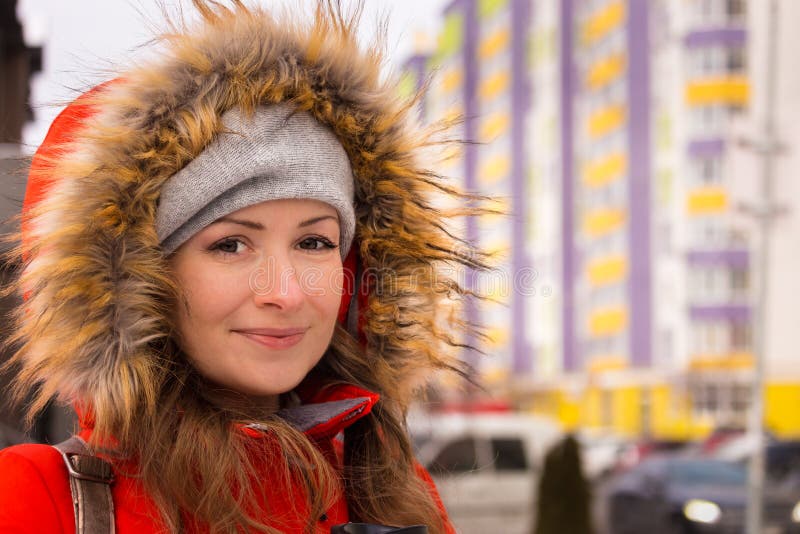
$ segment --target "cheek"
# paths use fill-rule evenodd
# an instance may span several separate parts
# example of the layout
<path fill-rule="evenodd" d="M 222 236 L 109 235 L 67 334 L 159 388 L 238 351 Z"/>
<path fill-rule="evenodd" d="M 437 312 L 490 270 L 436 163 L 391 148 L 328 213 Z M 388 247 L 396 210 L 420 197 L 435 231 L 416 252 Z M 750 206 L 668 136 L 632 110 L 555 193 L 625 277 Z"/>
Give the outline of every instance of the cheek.
<path fill-rule="evenodd" d="M 236 276 L 229 272 L 223 274 L 211 269 L 196 269 L 185 269 L 178 274 L 178 283 L 183 293 L 183 302 L 179 304 L 178 323 L 182 336 L 201 337 L 210 333 L 213 326 L 223 325 L 226 317 L 230 315 L 241 303 L 242 299 L 246 297 L 248 289 L 246 277 Z"/>
<path fill-rule="evenodd" d="M 340 302 L 342 297 L 344 276 L 341 263 L 337 262 L 330 266 L 322 267 L 317 266 L 304 270 L 298 280 L 304 293 L 320 313 L 334 321 L 338 312 Z"/>

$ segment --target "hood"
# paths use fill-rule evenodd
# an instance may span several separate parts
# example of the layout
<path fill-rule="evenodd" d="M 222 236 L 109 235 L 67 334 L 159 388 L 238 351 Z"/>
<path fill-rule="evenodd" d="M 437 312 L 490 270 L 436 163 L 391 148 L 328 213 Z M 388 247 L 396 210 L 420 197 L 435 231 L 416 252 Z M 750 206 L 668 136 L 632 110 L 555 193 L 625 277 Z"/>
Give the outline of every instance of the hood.
<path fill-rule="evenodd" d="M 16 290 L 27 298 L 16 313 L 13 343 L 17 350 L 11 360 L 20 368 L 18 387 L 42 386 L 32 409 L 40 408 L 54 394 L 66 402 L 86 402 L 98 414 L 124 410 L 129 403 L 155 399 L 153 386 L 160 370 L 157 341 L 170 337 L 164 295 L 175 294 L 153 224 L 162 184 L 195 157 L 220 133 L 222 113 L 237 106 L 247 112 L 258 105 L 285 102 L 311 114 L 335 133 L 350 159 L 355 181 L 356 232 L 353 250 L 361 277 L 355 288 L 362 305 L 356 314 L 363 344 L 369 356 L 387 362 L 391 377 L 378 393 L 404 405 L 433 369 L 459 366 L 452 352 L 460 341 L 438 311 L 445 301 L 449 310 L 466 291 L 441 268 L 483 268 L 482 256 L 448 232 L 447 213 L 436 206 L 457 205 L 461 215 L 478 211 L 464 205 L 465 198 L 424 165 L 419 155 L 439 141 L 415 124 L 417 99 L 401 100 L 392 77 L 383 77 L 380 47 L 359 50 L 355 33 L 358 17 L 344 14 L 334 2 L 320 2 L 314 17 L 281 16 L 234 2 L 232 8 L 219 7 L 218 3 L 195 0 L 200 22 L 176 26 L 161 38 L 157 56 L 82 97 L 79 110 L 69 117 L 80 126 L 39 151 L 29 187 L 38 188 L 28 199 L 22 222 L 22 244 L 16 251 L 24 266 Z"/>

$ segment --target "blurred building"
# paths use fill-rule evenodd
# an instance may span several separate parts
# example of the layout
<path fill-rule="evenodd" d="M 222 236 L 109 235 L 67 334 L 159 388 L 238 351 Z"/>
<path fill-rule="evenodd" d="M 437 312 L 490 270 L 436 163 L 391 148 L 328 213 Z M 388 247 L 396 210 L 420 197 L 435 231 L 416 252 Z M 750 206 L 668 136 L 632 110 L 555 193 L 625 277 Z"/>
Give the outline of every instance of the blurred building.
<path fill-rule="evenodd" d="M 765 18 L 757 14 L 769 3 L 731 0 L 455 0 L 446 8 L 438 48 L 424 59 L 427 72 L 436 75 L 424 102 L 424 118 L 431 121 L 462 114 L 465 120 L 460 136 L 473 141 L 441 171 L 446 175 L 465 176 L 465 187 L 504 202 L 512 217 L 488 217 L 466 222 L 466 236 L 501 254 L 500 271 L 508 285 L 476 286 L 501 301 L 469 312 L 488 326 L 493 342 L 483 347 L 491 356 L 479 364 L 486 383 L 522 407 L 553 414 L 567 424 L 607 428 L 625 434 L 679 438 L 700 436 L 716 425 L 744 426 L 753 367 L 754 227 L 737 207 L 761 179 L 754 154 L 742 156 L 741 132 L 756 136 L 752 69 L 764 56 Z M 791 328 L 787 321 L 788 297 L 777 289 L 770 312 L 772 349 L 768 350 L 767 419 L 771 430 L 780 434 L 800 434 L 800 419 L 785 413 L 800 401 L 800 373 L 791 374 Z M 772 276 L 776 287 L 800 264 L 794 248 L 784 241 L 775 253 L 784 271 Z M 788 27 L 779 47 L 785 55 L 783 69 L 791 71 L 792 32 Z M 799 93 L 785 90 L 781 109 L 795 109 Z M 425 78 L 418 58 L 413 80 Z"/>

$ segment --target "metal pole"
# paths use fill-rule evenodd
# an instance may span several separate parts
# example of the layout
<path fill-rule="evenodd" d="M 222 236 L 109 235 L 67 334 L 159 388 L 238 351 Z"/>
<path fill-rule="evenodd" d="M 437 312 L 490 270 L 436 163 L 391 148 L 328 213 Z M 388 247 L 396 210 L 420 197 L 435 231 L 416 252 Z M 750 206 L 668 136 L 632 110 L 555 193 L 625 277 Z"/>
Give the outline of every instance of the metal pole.
<path fill-rule="evenodd" d="M 761 534 L 762 526 L 764 471 L 764 445 L 763 422 L 764 417 L 763 394 L 764 371 L 766 355 L 766 333 L 769 296 L 770 236 L 772 220 L 775 214 L 773 192 L 774 160 L 777 149 L 774 119 L 776 83 L 776 71 L 777 19 L 778 5 L 777 0 L 769 0 L 769 10 L 766 25 L 766 46 L 763 122 L 762 140 L 757 145 L 762 161 L 761 206 L 757 211 L 760 248 L 757 261 L 758 282 L 754 344 L 755 356 L 752 389 L 752 398 L 748 424 L 748 431 L 754 443 L 754 450 L 749 462 L 749 476 L 746 527 L 747 534 Z"/>

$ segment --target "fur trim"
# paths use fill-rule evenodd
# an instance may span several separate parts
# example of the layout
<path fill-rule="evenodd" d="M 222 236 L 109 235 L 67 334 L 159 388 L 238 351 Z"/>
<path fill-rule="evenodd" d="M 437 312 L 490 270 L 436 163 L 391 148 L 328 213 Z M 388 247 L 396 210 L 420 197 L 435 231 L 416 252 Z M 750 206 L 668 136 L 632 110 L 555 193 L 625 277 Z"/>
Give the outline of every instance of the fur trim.
<path fill-rule="evenodd" d="M 200 153 L 220 129 L 220 115 L 236 105 L 248 111 L 261 104 L 289 102 L 331 128 L 348 153 L 356 180 L 356 242 L 371 285 L 364 325 L 368 353 L 385 360 L 394 375 L 381 394 L 404 404 L 431 369 L 458 365 L 442 348 L 457 345 L 435 312 L 439 302 L 466 294 L 457 282 L 438 271 L 444 263 L 483 269 L 482 257 L 446 231 L 446 214 L 430 205 L 435 194 L 465 199 L 418 163 L 418 151 L 433 143 L 430 133 L 412 129 L 417 100 L 400 101 L 392 79 L 382 80 L 379 48 L 360 51 L 354 37 L 358 16 L 347 18 L 336 4 L 321 2 L 312 21 L 304 23 L 235 2 L 232 8 L 195 0 L 202 17 L 201 24 L 177 29 L 161 38 L 166 45 L 160 58 L 131 71 L 90 98 L 98 110 L 69 148 L 69 157 L 54 161 L 51 172 L 58 178 L 44 200 L 24 220 L 28 234 L 18 254 L 31 259 L 25 267 L 17 289 L 28 298 L 16 313 L 16 332 L 12 340 L 18 349 L 12 360 L 20 369 L 20 384 L 42 385 L 35 409 L 56 393 L 66 402 L 86 401 L 93 407 L 98 423 L 124 422 L 132 409 L 154 406 L 164 366 L 155 346 L 171 334 L 167 302 L 177 294 L 160 251 L 154 228 L 155 209 L 162 183 Z"/>

